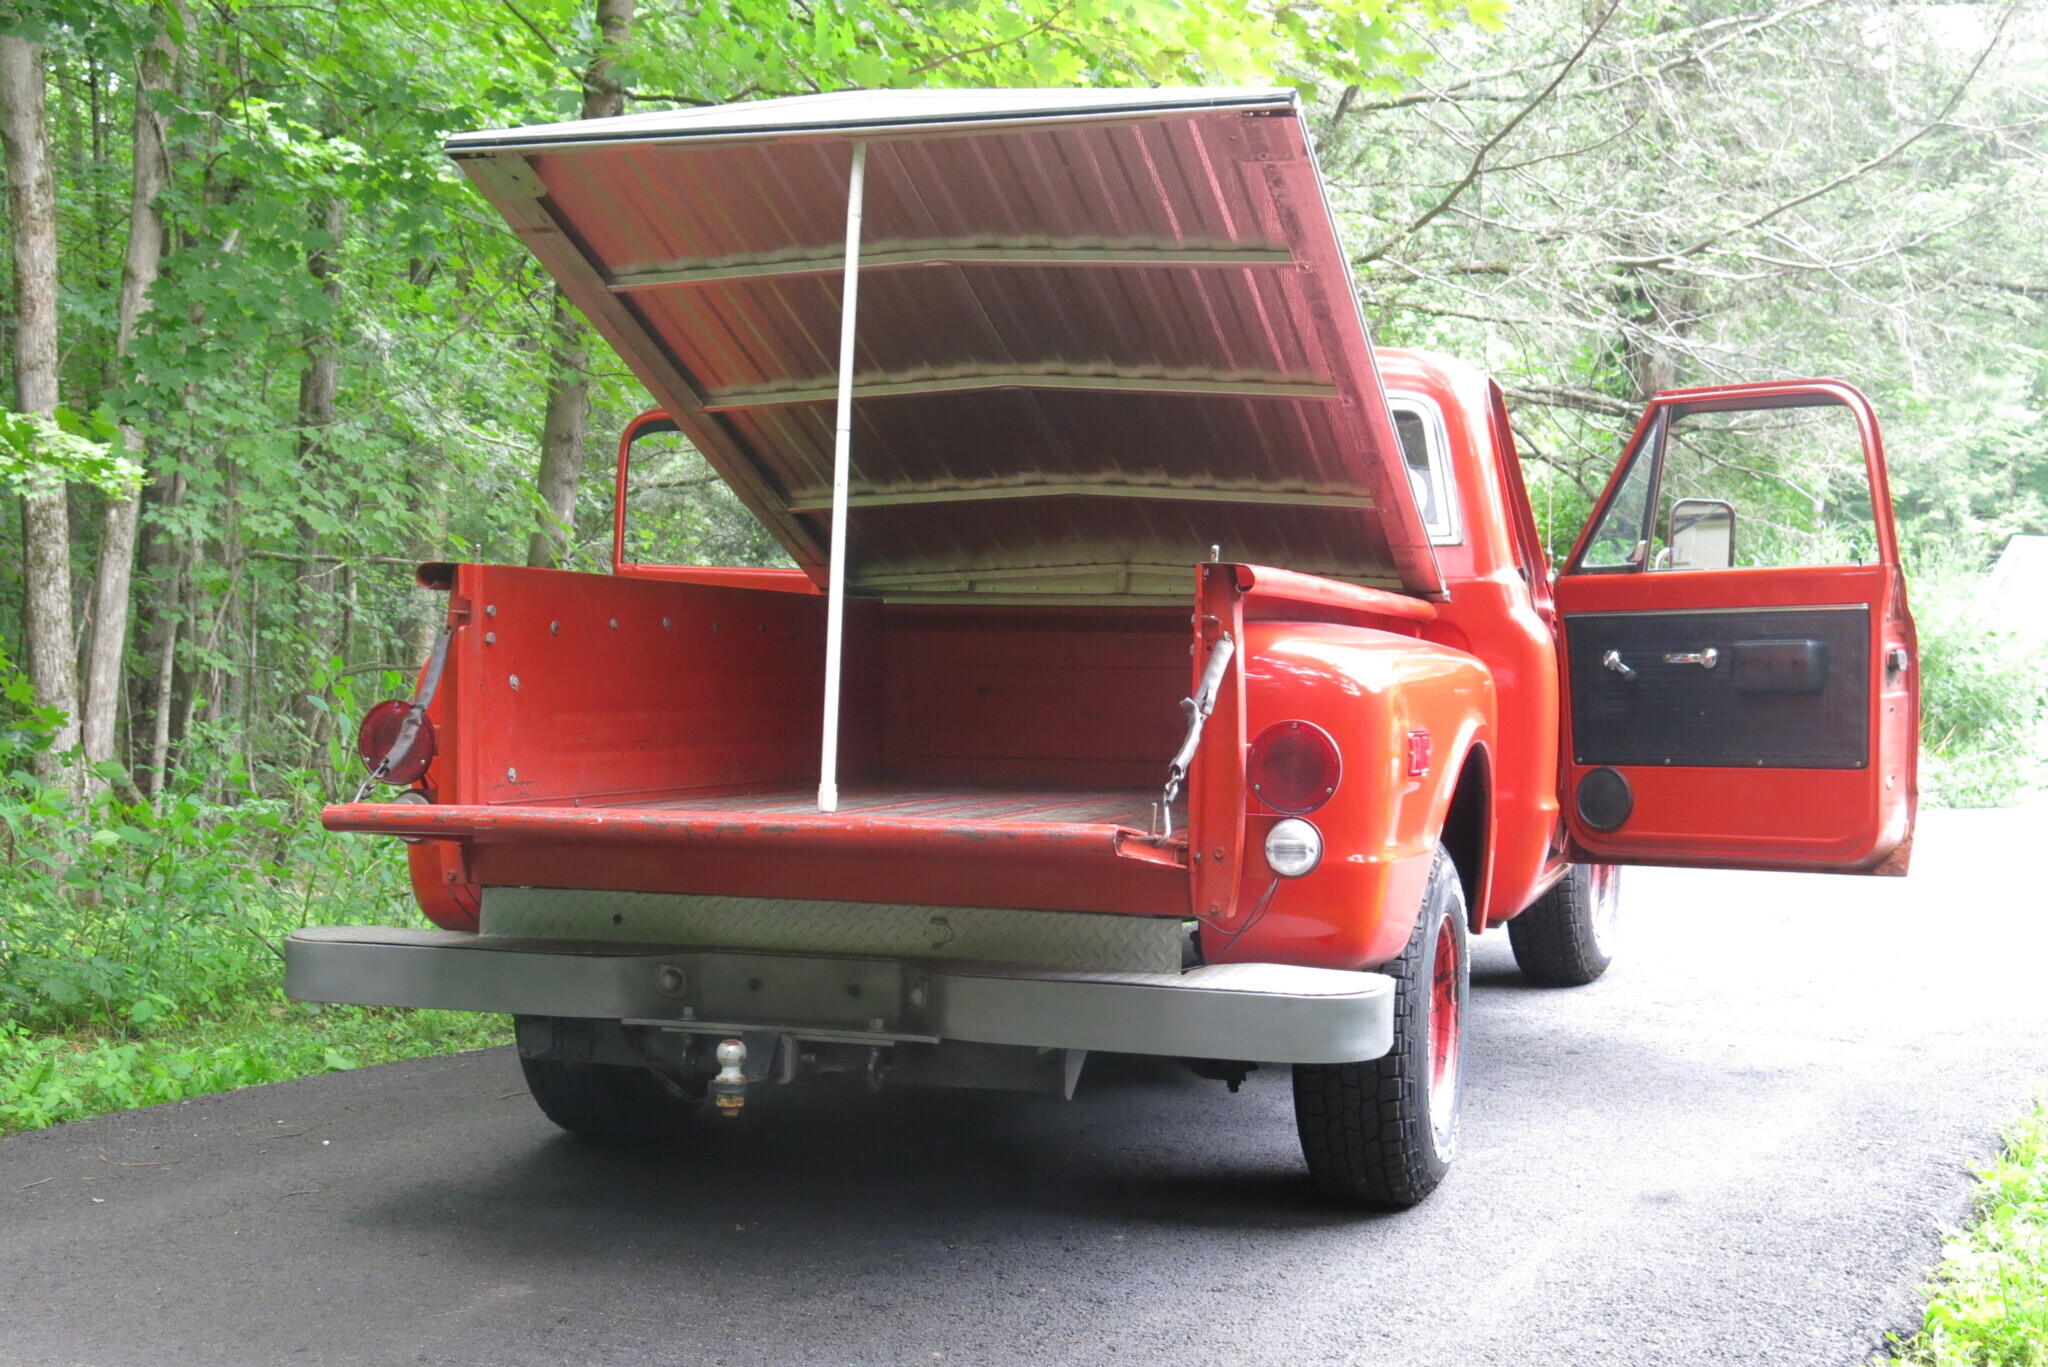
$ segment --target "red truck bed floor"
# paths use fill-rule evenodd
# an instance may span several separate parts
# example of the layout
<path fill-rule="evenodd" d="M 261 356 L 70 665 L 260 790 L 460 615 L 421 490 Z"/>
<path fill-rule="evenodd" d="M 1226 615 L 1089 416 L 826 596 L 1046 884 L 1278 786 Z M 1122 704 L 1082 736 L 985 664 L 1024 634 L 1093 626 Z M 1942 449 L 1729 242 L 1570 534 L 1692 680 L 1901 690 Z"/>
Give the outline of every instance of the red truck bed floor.
<path fill-rule="evenodd" d="M 891 783 L 860 783 L 841 787 L 839 813 L 945 823 L 1018 822 L 1116 826 L 1144 831 L 1150 828 L 1157 791 L 1099 791 L 1068 789 L 1007 789 Z M 791 787 L 772 790 L 629 804 L 633 809 L 741 813 L 762 816 L 817 816 L 815 786 Z M 1176 804 L 1176 829 L 1185 818 L 1183 804 Z"/>

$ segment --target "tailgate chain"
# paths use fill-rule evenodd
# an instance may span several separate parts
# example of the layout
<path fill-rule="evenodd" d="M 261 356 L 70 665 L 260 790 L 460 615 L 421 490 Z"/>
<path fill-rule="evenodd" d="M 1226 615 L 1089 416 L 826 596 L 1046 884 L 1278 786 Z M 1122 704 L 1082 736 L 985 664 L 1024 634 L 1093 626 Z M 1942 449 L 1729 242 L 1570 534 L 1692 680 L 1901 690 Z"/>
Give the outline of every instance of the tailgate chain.
<path fill-rule="evenodd" d="M 1171 806 L 1181 792 L 1199 745 L 1205 722 L 1213 711 L 1222 680 L 1235 649 L 1234 639 L 1224 631 L 1213 646 L 1194 696 L 1182 700 L 1180 707 L 1188 719 L 1188 731 L 1180 748 L 1171 763 L 1161 800 L 1156 804 L 1151 838 L 1154 844 L 1162 844 L 1172 837 Z"/>

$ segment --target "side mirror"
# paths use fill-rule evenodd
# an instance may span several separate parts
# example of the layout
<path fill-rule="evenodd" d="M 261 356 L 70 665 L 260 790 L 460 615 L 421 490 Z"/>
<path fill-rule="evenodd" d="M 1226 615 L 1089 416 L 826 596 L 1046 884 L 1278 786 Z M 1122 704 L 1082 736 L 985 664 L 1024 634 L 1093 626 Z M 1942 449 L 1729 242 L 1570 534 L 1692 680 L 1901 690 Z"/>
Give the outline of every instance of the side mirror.
<path fill-rule="evenodd" d="M 1674 570 L 1730 569 L 1734 563 L 1736 513 L 1732 504 L 1721 500 L 1684 498 L 1675 501 L 1671 507 L 1667 539 L 1669 560 L 1666 568 Z"/>

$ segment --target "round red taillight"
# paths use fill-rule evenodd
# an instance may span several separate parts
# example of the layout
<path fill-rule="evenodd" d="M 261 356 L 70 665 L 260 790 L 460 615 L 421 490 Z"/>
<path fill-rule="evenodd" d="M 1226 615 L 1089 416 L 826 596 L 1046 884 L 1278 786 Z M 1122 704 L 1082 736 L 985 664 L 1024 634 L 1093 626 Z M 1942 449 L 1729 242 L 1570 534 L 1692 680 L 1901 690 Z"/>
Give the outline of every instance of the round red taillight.
<path fill-rule="evenodd" d="M 1301 815 L 1319 809 L 1335 792 L 1341 777 L 1341 758 L 1336 744 L 1323 729 L 1304 721 L 1282 721 L 1266 728 L 1250 747 L 1248 773 L 1253 793 L 1267 808 L 1291 815 Z"/>
<path fill-rule="evenodd" d="M 358 731 L 358 751 L 371 771 L 389 755 L 411 710 L 411 703 L 393 700 L 378 703 L 365 714 Z M 408 786 L 422 777 L 436 753 L 436 739 L 432 722 L 423 715 L 418 729 L 404 755 L 395 757 L 382 780 L 400 786 Z"/>

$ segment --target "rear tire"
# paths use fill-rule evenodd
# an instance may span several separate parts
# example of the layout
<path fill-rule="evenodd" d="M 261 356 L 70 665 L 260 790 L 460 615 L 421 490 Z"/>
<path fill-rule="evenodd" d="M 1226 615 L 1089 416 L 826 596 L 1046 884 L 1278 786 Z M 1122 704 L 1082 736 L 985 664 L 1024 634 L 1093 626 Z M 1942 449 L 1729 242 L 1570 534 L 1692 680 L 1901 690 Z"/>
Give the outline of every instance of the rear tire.
<path fill-rule="evenodd" d="M 1512 950 L 1523 975 L 1536 985 L 1558 987 L 1584 986 L 1601 977 L 1613 960 L 1619 911 L 1619 867 L 1611 865 L 1573 864 L 1565 875 L 1533 904 L 1507 923 Z"/>
<path fill-rule="evenodd" d="M 1465 896 L 1449 853 L 1439 845 L 1415 929 L 1399 957 L 1379 970 L 1396 981 L 1394 1040 L 1390 1052 L 1378 1060 L 1332 1065 L 1295 1065 L 1293 1075 L 1297 1128 L 1311 1177 L 1323 1196 L 1346 1203 L 1400 1210 L 1418 1204 L 1441 1183 L 1455 1154 L 1462 1093 L 1462 1032 L 1470 981 Z"/>
<path fill-rule="evenodd" d="M 696 1102 L 674 1094 L 660 1077 L 648 1068 L 609 1064 L 577 1063 L 557 1059 L 521 1057 L 521 1063 L 532 1097 L 550 1121 L 579 1137 L 616 1142 L 650 1142 L 674 1136 L 696 1109 Z"/>

